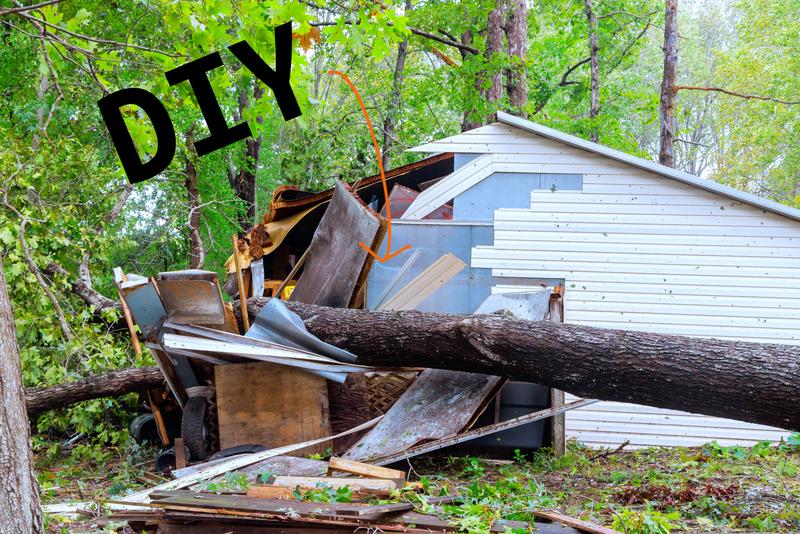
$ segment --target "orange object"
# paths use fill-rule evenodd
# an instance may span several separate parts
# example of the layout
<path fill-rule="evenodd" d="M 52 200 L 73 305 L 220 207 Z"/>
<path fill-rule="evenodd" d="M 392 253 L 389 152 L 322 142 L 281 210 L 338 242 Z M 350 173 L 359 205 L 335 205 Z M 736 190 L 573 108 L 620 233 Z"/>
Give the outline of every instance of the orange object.
<path fill-rule="evenodd" d="M 371 136 L 377 160 L 384 193 L 385 201 L 387 225 L 387 246 L 386 253 L 381 257 L 367 245 L 359 241 L 359 245 L 377 260 L 382 263 L 412 247 L 409 244 L 394 252 L 391 251 L 392 237 L 391 212 L 388 188 L 379 148 L 372 124 L 362 99 L 358 91 L 350 79 L 344 74 L 335 70 L 329 70 L 328 74 L 334 74 L 343 78 L 353 92 L 360 106 Z"/>

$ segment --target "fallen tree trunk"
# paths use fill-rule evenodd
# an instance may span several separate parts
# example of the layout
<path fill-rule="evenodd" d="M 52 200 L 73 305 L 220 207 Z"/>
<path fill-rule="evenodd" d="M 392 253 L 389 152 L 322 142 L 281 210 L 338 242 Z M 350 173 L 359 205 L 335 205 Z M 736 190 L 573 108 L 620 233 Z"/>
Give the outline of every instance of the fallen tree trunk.
<path fill-rule="evenodd" d="M 795 430 L 800 428 L 800 346 L 727 341 L 521 320 L 497 315 L 455 315 L 421 312 L 371 312 L 360 310 L 322 307 L 287 301 L 287 306 L 302 317 L 309 331 L 323 340 L 355 353 L 359 364 L 387 366 L 418 366 L 493 374 L 552 386 L 583 397 L 632 403 L 735 419 Z M 250 313 L 254 318 L 268 298 L 252 298 L 247 302 Z"/>
<path fill-rule="evenodd" d="M 151 366 L 125 369 L 88 377 L 83 379 L 54 386 L 28 388 L 24 391 L 28 415 L 32 416 L 45 411 L 59 408 L 80 402 L 105 397 L 115 397 L 134 392 L 144 391 L 162 386 L 164 382 L 163 375 L 157 366 Z"/>

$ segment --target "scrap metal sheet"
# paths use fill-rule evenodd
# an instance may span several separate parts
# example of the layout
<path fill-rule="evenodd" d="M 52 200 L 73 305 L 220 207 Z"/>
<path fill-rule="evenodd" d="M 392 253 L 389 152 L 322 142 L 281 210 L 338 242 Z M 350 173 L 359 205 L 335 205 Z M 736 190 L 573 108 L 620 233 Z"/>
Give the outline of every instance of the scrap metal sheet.
<path fill-rule="evenodd" d="M 382 218 L 375 212 L 367 208 L 343 182 L 338 181 L 332 199 L 312 239 L 309 249 L 309 255 L 302 274 L 291 296 L 292 301 L 342 308 L 348 307 L 367 258 L 367 252 L 358 243 L 372 245 L 381 227 Z"/>
<path fill-rule="evenodd" d="M 395 454 L 420 443 L 453 435 L 467 428 L 503 384 L 506 379 L 488 375 L 451 371 L 429 369 L 424 371 L 389 410 L 380 422 L 343 456 L 348 459 L 367 462 L 374 458 Z"/>

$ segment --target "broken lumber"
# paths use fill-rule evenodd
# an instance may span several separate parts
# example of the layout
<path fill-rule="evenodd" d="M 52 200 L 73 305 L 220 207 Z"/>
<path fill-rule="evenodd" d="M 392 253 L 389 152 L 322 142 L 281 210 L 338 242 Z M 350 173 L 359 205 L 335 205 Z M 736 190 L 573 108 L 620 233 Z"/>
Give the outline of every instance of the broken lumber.
<path fill-rule="evenodd" d="M 26 388 L 25 395 L 28 416 L 36 415 L 44 411 L 60 408 L 84 401 L 105 397 L 117 397 L 128 393 L 145 391 L 163 386 L 164 378 L 158 367 L 153 366 L 124 369 L 103 374 L 91 376 L 75 381 L 47 387 L 36 387 Z"/>
<path fill-rule="evenodd" d="M 358 355 L 358 364 L 386 367 L 422 366 L 497 375 L 551 386 L 583 397 L 639 404 L 740 420 L 792 430 L 800 429 L 800 346 L 709 339 L 524 320 L 496 315 L 460 315 L 413 311 L 385 312 L 321 307 L 290 301 L 287 306 L 302 317 L 308 330 L 322 340 Z M 254 298 L 247 302 L 252 313 L 257 313 L 268 299 Z"/>

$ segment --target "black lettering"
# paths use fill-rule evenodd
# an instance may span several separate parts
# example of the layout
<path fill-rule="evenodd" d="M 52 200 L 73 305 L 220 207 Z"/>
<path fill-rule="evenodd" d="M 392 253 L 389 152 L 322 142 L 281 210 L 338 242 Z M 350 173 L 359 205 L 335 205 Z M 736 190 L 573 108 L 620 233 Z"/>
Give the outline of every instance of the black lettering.
<path fill-rule="evenodd" d="M 290 84 L 290 77 L 292 57 L 292 46 L 291 21 L 278 26 L 274 29 L 276 57 L 276 66 L 275 71 L 268 65 L 264 61 L 246 41 L 241 41 L 229 46 L 229 50 L 252 72 L 264 83 L 271 88 L 275 96 L 285 121 L 298 117 L 302 114 L 298 103 Z"/>
<path fill-rule="evenodd" d="M 170 85 L 174 85 L 188 80 L 194 93 L 210 133 L 209 137 L 195 141 L 194 145 L 198 154 L 202 156 L 252 135 L 249 125 L 245 121 L 229 129 L 226 121 L 207 75 L 208 72 L 223 65 L 219 52 L 214 52 L 164 73 Z"/>
<path fill-rule="evenodd" d="M 128 179 L 133 184 L 152 178 L 164 170 L 170 163 L 175 153 L 176 144 L 175 131 L 167 111 L 157 97 L 148 91 L 140 88 L 126 88 L 107 95 L 98 101 L 99 108 Z M 157 139 L 157 151 L 147 163 L 142 162 L 130 133 L 125 124 L 120 108 L 126 105 L 135 105 L 142 109 L 152 123 Z"/>

